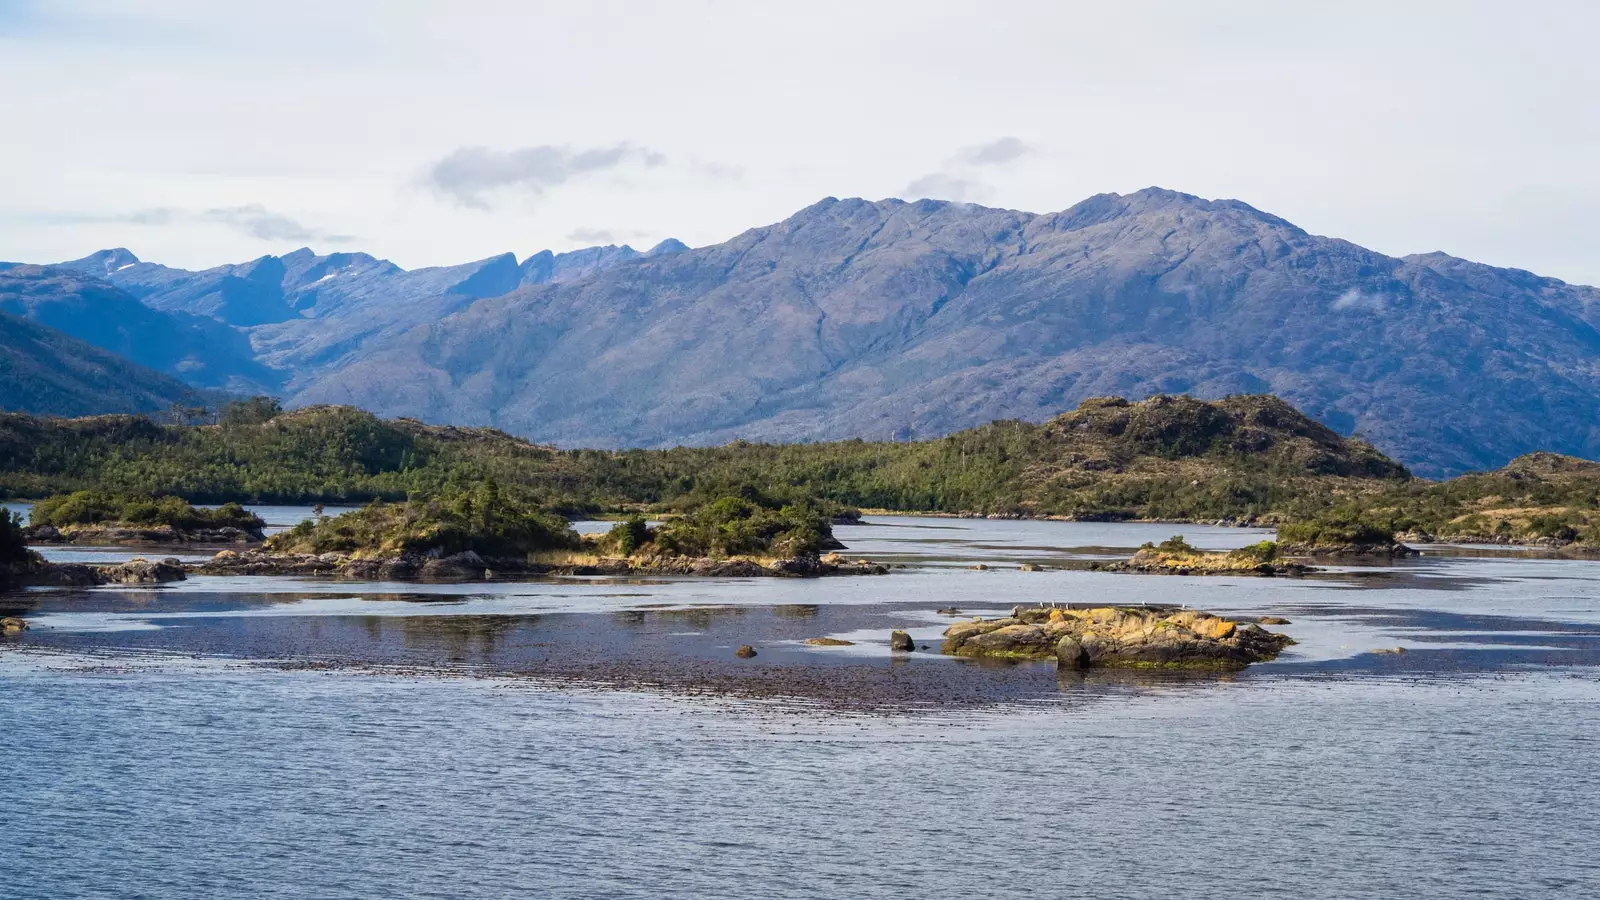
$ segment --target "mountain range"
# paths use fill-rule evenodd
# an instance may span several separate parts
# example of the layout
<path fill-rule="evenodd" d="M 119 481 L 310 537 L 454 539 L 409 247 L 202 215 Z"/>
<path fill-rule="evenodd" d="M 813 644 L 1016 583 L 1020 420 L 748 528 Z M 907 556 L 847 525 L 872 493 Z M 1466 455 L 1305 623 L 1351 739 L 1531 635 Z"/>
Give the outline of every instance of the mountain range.
<path fill-rule="evenodd" d="M 1094 395 L 1277 393 L 1344 434 L 1358 433 L 1420 474 L 1438 476 L 1491 467 L 1532 449 L 1600 457 L 1600 290 L 1433 253 L 1396 258 L 1315 234 L 1243 203 L 1152 188 L 1127 195 L 1100 194 L 1059 213 L 1039 214 L 936 201 L 825 199 L 782 221 L 700 249 L 668 241 L 645 253 L 623 246 L 517 258 L 509 253 L 458 266 L 409 270 L 361 253 L 318 255 L 308 250 L 200 271 L 167 268 L 114 249 L 53 266 L 12 266 L 0 272 L 0 310 L 35 320 L 198 386 L 278 393 L 291 405 L 338 402 L 439 423 L 486 425 L 568 446 L 657 446 L 745 439 L 925 438 L 1004 417 L 1041 421 Z"/>

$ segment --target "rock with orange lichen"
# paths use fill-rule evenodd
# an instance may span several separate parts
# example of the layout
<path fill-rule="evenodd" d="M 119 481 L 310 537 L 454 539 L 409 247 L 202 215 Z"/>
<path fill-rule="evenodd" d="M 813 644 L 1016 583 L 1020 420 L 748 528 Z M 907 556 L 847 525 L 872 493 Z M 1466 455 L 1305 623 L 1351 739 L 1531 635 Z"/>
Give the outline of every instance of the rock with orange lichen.
<path fill-rule="evenodd" d="M 942 653 L 956 656 L 1020 659 L 1056 659 L 1060 665 L 1076 668 L 1187 668 L 1240 669 L 1254 662 L 1271 660 L 1294 641 L 1286 635 L 1268 631 L 1255 624 L 1244 624 L 1201 611 L 1166 607 L 1018 608 L 1008 617 L 988 619 L 978 618 L 953 624 L 946 630 Z"/>

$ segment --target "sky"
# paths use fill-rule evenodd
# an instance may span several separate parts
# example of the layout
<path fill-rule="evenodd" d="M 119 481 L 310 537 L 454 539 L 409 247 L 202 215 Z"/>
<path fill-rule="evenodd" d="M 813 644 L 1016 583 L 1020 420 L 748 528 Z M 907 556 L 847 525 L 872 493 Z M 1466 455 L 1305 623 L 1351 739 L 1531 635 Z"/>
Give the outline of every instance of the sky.
<path fill-rule="evenodd" d="M 318 0 L 280 2 L 0 0 L 0 259 L 50 263 L 121 245 L 145 259 L 194 269 L 301 248 L 366 251 L 409 268 L 615 242 L 644 247 L 671 236 L 699 247 L 781 219 L 824 197 L 933 197 L 1047 213 L 1094 195 L 1156 185 L 1212 198 L 1237 198 L 1309 229 L 1396 255 L 1434 250 L 1583 283 L 1600 284 L 1600 256 L 1590 224 L 1600 217 L 1599 3 L 1517 2 L 1007 2 L 526 2 Z"/>

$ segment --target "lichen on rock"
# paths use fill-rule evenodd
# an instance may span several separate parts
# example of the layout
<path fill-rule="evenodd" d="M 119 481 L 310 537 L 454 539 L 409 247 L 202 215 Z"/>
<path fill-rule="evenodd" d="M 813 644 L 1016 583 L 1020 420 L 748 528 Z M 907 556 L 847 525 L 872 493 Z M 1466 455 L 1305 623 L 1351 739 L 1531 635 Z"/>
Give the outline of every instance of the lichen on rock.
<path fill-rule="evenodd" d="M 941 651 L 949 655 L 1008 659 L 1055 659 L 1061 665 L 1076 668 L 1192 668 L 1241 669 L 1250 663 L 1271 660 L 1294 641 L 1290 637 L 1200 611 L 1165 607 L 1099 607 L 1088 609 L 1054 608 L 1016 609 L 1011 616 L 991 619 L 976 618 L 949 626 Z"/>

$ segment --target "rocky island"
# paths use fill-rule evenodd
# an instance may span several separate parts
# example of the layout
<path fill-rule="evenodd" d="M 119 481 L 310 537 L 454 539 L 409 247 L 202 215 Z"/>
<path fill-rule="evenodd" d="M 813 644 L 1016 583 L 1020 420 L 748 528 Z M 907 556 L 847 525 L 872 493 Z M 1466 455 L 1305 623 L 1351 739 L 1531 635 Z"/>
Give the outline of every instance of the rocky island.
<path fill-rule="evenodd" d="M 618 524 L 605 535 L 580 537 L 564 518 L 528 499 L 505 495 L 493 481 L 456 488 L 398 503 L 377 503 L 334 517 L 321 516 L 267 539 L 260 550 L 225 550 L 193 570 L 208 575 L 298 575 L 377 579 L 483 579 L 519 575 L 617 575 L 644 574 L 737 577 L 800 577 L 843 574 L 884 574 L 886 567 L 865 561 L 850 562 L 829 551 L 842 548 L 831 532 L 833 512 L 805 505 L 775 504 L 758 495 L 722 497 L 654 528 L 638 517 Z"/>
<path fill-rule="evenodd" d="M 1191 575 L 1300 576 L 1316 570 L 1303 564 L 1281 559 L 1279 546 L 1271 541 L 1264 541 L 1231 551 L 1211 552 L 1200 550 L 1187 543 L 1183 536 L 1178 535 L 1158 544 L 1146 543 L 1128 560 L 1109 563 L 1090 563 L 1089 568 L 1096 571 L 1129 572 L 1148 574 Z"/>
<path fill-rule="evenodd" d="M 950 625 L 940 651 L 950 656 L 1020 660 L 1054 660 L 1065 668 L 1204 669 L 1234 670 L 1274 658 L 1294 641 L 1288 636 L 1205 612 L 1170 607 L 1016 608 L 1009 617 L 989 619 L 978 618 Z"/>
<path fill-rule="evenodd" d="M 98 545 L 159 544 L 243 544 L 264 541 L 264 520 L 233 502 L 214 509 L 199 508 L 180 497 L 127 494 L 93 490 L 50 496 L 34 505 L 24 536 L 31 543 Z"/>

